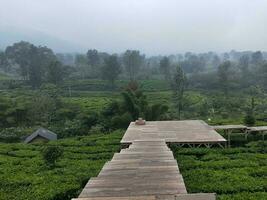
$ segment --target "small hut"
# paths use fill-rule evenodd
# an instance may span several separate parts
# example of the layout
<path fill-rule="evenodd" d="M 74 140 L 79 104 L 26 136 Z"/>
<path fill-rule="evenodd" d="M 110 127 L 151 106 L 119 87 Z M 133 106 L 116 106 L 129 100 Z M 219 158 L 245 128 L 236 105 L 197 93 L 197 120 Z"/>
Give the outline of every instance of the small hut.
<path fill-rule="evenodd" d="M 24 142 L 25 143 L 27 144 L 28 143 L 42 142 L 46 142 L 54 140 L 57 140 L 57 134 L 54 133 L 48 130 L 43 128 L 39 128 L 39 129 L 26 138 Z"/>

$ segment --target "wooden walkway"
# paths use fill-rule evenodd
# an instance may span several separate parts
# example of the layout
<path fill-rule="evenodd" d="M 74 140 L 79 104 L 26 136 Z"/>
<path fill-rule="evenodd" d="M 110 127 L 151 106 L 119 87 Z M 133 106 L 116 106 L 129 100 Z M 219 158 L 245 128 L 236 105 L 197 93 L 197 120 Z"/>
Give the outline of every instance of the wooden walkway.
<path fill-rule="evenodd" d="M 158 132 L 149 132 L 149 138 L 144 138 L 140 140 L 135 140 L 131 141 L 131 145 L 126 149 L 122 149 L 119 153 L 115 153 L 112 160 L 106 163 L 96 178 L 91 178 L 86 185 L 77 199 L 72 200 L 215 200 L 215 194 L 188 194 L 185 186 L 184 181 L 172 152 L 168 147 L 165 140 L 159 137 Z"/>
<path fill-rule="evenodd" d="M 126 146 L 130 145 L 133 141 L 138 140 L 149 140 L 155 138 L 164 139 L 168 143 L 173 143 L 179 145 L 186 145 L 194 147 L 200 146 L 200 145 L 208 147 L 215 145 L 224 146 L 226 141 L 220 134 L 216 132 L 214 128 L 210 126 L 201 120 L 186 120 L 182 121 L 149 121 L 144 125 L 136 125 L 133 121 L 129 126 L 126 132 L 121 141 L 120 142 Z"/>

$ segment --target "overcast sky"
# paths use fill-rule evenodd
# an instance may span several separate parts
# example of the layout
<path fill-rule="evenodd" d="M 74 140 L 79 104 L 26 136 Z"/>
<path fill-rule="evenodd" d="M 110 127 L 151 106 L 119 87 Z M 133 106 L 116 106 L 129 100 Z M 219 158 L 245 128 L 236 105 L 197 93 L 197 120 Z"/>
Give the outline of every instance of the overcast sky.
<path fill-rule="evenodd" d="M 41 41 L 43 37 L 47 36 L 61 40 L 80 48 L 83 51 L 89 48 L 95 48 L 101 51 L 116 52 L 122 52 L 128 49 L 139 49 L 144 53 L 151 54 L 160 54 L 181 53 L 189 51 L 198 52 L 240 50 L 267 50 L 267 0 L 0 0 L 0 29 L 11 32 L 22 33 L 28 35 L 39 33 L 44 36 L 39 38 L 42 45 L 45 45 L 45 40 Z"/>

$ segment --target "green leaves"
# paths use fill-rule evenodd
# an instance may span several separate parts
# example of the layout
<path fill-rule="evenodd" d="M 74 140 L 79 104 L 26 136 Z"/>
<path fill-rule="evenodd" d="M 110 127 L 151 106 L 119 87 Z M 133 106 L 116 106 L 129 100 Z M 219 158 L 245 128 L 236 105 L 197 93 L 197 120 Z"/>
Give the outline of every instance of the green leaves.
<path fill-rule="evenodd" d="M 46 146 L 42 151 L 43 158 L 45 162 L 48 166 L 50 166 L 54 167 L 57 160 L 61 157 L 63 153 L 63 149 L 58 146 Z"/>
<path fill-rule="evenodd" d="M 117 131 L 106 135 L 100 134 L 84 137 L 78 137 L 50 142 L 45 147 L 47 154 L 49 160 L 59 155 L 58 147 L 64 151 L 60 158 L 55 164 L 54 168 L 47 168 L 43 160 L 42 151 L 44 144 L 32 145 L 28 145 L 19 143 L 13 144 L 8 144 L 0 143 L 0 200 L 12 199 L 13 200 L 30 200 L 34 199 L 43 200 L 64 200 L 73 198 L 78 196 L 79 192 L 84 186 L 90 177 L 94 177 L 98 174 L 105 162 L 111 159 L 114 152 L 117 152 L 121 148 L 119 143 L 122 133 Z"/>
<path fill-rule="evenodd" d="M 172 149 L 177 160 L 187 188 L 189 193 L 208 192 L 216 192 L 218 195 L 218 199 L 223 200 L 233 199 L 237 200 L 252 199 L 250 200 L 262 199 L 266 199 L 267 195 L 266 190 L 267 186 L 266 182 L 267 162 L 266 164 L 267 154 L 262 153 L 260 148 L 256 144 L 250 145 L 246 148 L 212 149 L 203 148 L 193 149 L 178 148 L 172 145 Z"/>

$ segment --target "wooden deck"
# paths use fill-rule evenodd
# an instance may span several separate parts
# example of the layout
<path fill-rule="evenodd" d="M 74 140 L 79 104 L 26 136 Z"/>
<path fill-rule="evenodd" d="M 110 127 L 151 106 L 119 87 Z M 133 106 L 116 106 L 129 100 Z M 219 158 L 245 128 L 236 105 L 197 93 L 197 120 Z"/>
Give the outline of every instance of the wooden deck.
<path fill-rule="evenodd" d="M 216 200 L 215 194 L 188 194 L 185 186 L 184 181 L 172 152 L 167 145 L 166 141 L 171 142 L 183 141 L 195 141 L 192 139 L 200 139 L 197 141 L 224 141 L 224 139 L 218 136 L 214 130 L 201 121 L 186 121 L 182 122 L 148 122 L 147 125 L 141 125 L 137 126 L 131 123 L 125 135 L 122 140 L 122 142 L 130 143 L 129 147 L 120 151 L 120 153 L 115 153 L 111 161 L 106 163 L 96 178 L 91 178 L 86 185 L 77 199 L 72 200 Z M 200 137 L 196 133 L 201 133 Z"/>
<path fill-rule="evenodd" d="M 134 141 L 129 149 L 123 149 L 120 153 L 116 153 L 111 161 L 106 163 L 97 178 L 91 178 L 78 198 L 91 197 L 123 197 L 136 196 L 159 195 L 166 195 L 185 194 L 187 193 L 183 179 L 172 153 L 163 140 L 155 140 L 151 141 Z"/>
<path fill-rule="evenodd" d="M 220 134 L 215 131 L 213 127 L 210 126 L 203 121 L 199 120 L 187 120 L 183 121 L 150 121 L 146 122 L 146 125 L 137 125 L 133 122 L 130 124 L 124 136 L 121 141 L 121 143 L 126 145 L 131 143 L 136 140 L 149 140 L 155 138 L 159 138 L 164 140 L 168 143 L 187 144 L 208 144 L 225 143 L 226 141 Z"/>

